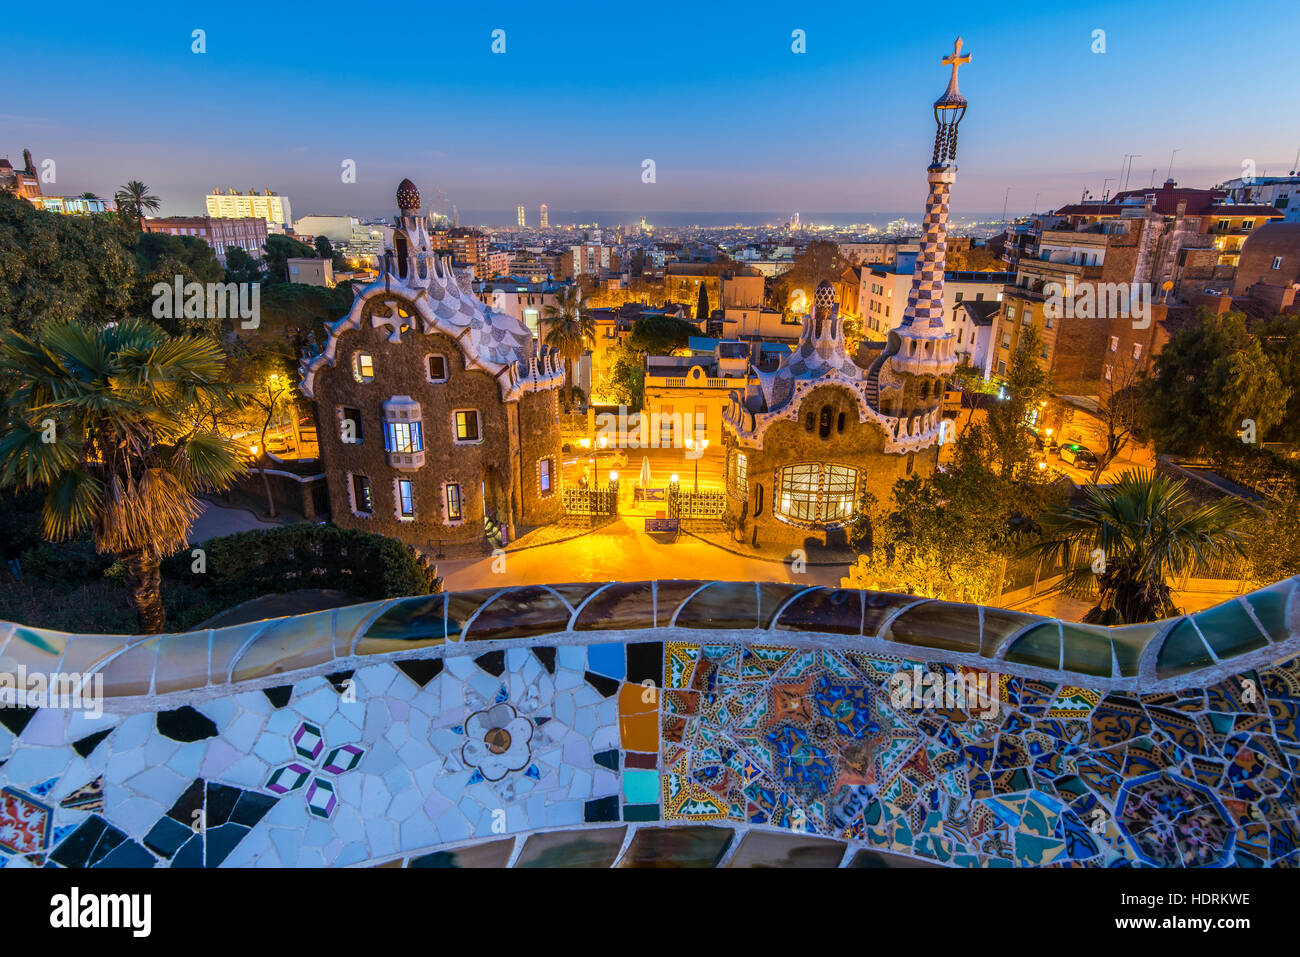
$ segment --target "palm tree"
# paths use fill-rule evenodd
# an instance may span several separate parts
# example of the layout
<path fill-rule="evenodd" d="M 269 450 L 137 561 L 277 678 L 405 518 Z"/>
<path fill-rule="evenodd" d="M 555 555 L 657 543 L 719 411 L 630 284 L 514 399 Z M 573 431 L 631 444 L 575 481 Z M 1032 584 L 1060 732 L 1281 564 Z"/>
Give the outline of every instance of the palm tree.
<path fill-rule="evenodd" d="M 1123 472 L 1112 485 L 1085 485 L 1083 503 L 1061 505 L 1041 518 L 1042 538 L 1024 551 L 1037 554 L 1049 564 L 1067 563 L 1073 550 L 1076 562 L 1067 568 L 1058 588 L 1073 597 L 1097 597 L 1097 605 L 1084 617 L 1084 621 L 1110 625 L 1153 621 L 1179 614 L 1171 598 L 1170 580 L 1199 564 L 1243 553 L 1243 513 L 1235 501 L 1227 498 L 1199 507 L 1188 493 L 1186 483 L 1148 470 L 1130 470 Z"/>
<path fill-rule="evenodd" d="M 51 326 L 34 339 L 13 331 L 0 336 L 0 376 L 14 383 L 5 420 L 0 426 L 0 487 L 46 488 L 42 526 L 47 539 L 60 542 L 89 529 L 99 552 L 117 556 L 123 562 L 141 633 L 161 632 L 165 616 L 159 590 L 161 557 L 186 546 L 193 521 L 203 509 L 196 493 L 228 488 L 247 468 L 232 442 L 196 424 L 216 409 L 239 403 L 241 388 L 226 383 L 225 356 L 216 340 L 199 336 L 170 336 L 150 321 L 131 319 L 102 328 L 75 321 Z"/>
<path fill-rule="evenodd" d="M 544 306 L 541 323 L 544 328 L 543 339 L 546 344 L 557 349 L 564 360 L 566 371 L 566 409 L 571 408 L 573 395 L 572 366 L 594 340 L 595 332 L 594 320 L 582 314 L 587 306 L 586 294 L 575 283 L 560 290 L 555 303 Z"/>
<path fill-rule="evenodd" d="M 149 187 L 140 181 L 132 180 L 115 192 L 115 201 L 123 218 L 135 222 L 136 231 L 141 231 L 145 211 L 155 212 L 160 209 L 160 199 L 149 191 Z"/>

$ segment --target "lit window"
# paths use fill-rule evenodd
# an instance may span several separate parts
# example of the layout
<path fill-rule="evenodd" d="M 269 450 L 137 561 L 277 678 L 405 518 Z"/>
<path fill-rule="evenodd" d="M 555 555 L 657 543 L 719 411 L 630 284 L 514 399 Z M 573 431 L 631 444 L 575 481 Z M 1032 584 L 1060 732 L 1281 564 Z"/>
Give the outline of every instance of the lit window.
<path fill-rule="evenodd" d="M 1276 270 L 1281 268 L 1282 261 L 1282 257 L 1274 257 L 1272 264 L 1272 269 Z"/>
<path fill-rule="evenodd" d="M 1135 343 L 1133 346 L 1133 351 L 1132 356 L 1134 360 L 1138 360 L 1141 356 L 1142 348 L 1141 344 Z"/>
<path fill-rule="evenodd" d="M 1118 337 L 1112 336 L 1110 339 L 1110 352 L 1116 352 L 1118 347 Z"/>
<path fill-rule="evenodd" d="M 414 518 L 413 493 L 412 481 L 400 478 L 397 482 L 397 491 L 398 513 L 399 518 L 408 520 Z"/>
<path fill-rule="evenodd" d="M 372 381 L 374 376 L 373 358 L 370 354 L 358 352 L 353 356 L 353 373 L 356 381 L 364 383 Z"/>
<path fill-rule="evenodd" d="M 552 459 L 545 458 L 539 461 L 539 488 L 542 493 L 549 493 L 552 489 L 551 480 Z"/>
<path fill-rule="evenodd" d="M 428 377 L 431 382 L 444 382 L 448 379 L 446 358 L 439 354 L 435 354 L 428 357 Z"/>
<path fill-rule="evenodd" d="M 743 495 L 747 494 L 748 489 L 747 478 L 747 456 L 742 453 L 736 453 L 734 464 L 734 483 L 736 491 Z"/>
<path fill-rule="evenodd" d="M 365 475 L 354 474 L 352 478 L 353 503 L 353 511 L 358 514 L 370 515 L 373 511 L 370 481 Z"/>
<path fill-rule="evenodd" d="M 455 412 L 455 425 L 457 441 L 467 442 L 478 441 L 480 437 L 478 412 L 474 410 L 464 410 Z"/>
<path fill-rule="evenodd" d="M 408 454 L 423 451 L 421 422 L 384 422 L 385 450 L 391 453 L 403 453 Z"/>
<path fill-rule="evenodd" d="M 828 524 L 840 523 L 851 517 L 855 510 L 856 470 L 842 466 L 826 464 L 786 466 L 780 471 L 776 505 L 777 513 L 786 518 L 801 522 Z"/>
<path fill-rule="evenodd" d="M 446 487 L 447 516 L 449 521 L 459 521 L 463 519 L 463 512 L 461 492 L 461 485 L 449 482 Z"/>

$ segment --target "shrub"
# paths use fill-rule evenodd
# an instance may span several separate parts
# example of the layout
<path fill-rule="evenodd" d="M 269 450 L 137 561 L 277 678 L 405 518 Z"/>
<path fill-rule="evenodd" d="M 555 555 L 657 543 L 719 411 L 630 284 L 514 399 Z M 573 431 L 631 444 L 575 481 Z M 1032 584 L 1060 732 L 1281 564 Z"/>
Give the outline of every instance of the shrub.
<path fill-rule="evenodd" d="M 407 545 L 380 535 L 333 526 L 301 523 L 267 530 L 242 532 L 203 543 L 205 573 L 197 574 L 192 570 L 195 559 L 190 551 L 184 549 L 163 562 L 164 579 L 198 586 L 220 600 L 223 609 L 266 594 L 307 589 L 335 589 L 364 600 L 421 595 L 440 590 L 440 581 L 434 578 L 432 566 Z"/>

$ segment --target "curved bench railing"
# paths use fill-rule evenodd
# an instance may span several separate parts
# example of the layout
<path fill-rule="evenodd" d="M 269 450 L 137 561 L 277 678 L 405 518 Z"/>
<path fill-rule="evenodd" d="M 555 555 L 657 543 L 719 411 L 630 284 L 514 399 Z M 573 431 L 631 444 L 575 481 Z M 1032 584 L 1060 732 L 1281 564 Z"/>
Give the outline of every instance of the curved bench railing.
<path fill-rule="evenodd" d="M 157 636 L 73 635 L 0 622 L 0 672 L 22 666 L 27 672 L 102 675 L 104 697 L 119 698 L 218 689 L 247 682 L 256 688 L 292 672 L 328 673 L 355 659 L 371 657 L 443 657 L 523 644 L 580 644 L 625 639 L 636 631 L 672 629 L 684 640 L 806 641 L 942 660 L 1033 678 L 1073 681 L 1098 689 L 1151 691 L 1206 683 L 1207 675 L 1227 674 L 1274 660 L 1300 632 L 1299 578 L 1292 578 L 1187 616 L 1146 624 L 1112 628 L 1080 624 L 1017 611 L 892 594 L 781 583 L 678 581 L 513 586 L 381 601 L 215 629 Z"/>

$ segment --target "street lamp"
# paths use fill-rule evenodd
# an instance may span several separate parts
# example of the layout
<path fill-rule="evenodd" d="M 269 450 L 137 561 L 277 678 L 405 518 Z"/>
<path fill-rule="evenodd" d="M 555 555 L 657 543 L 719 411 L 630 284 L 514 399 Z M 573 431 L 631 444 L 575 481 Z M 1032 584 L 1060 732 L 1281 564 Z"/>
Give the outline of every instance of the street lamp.
<path fill-rule="evenodd" d="M 698 494 L 698 471 L 699 459 L 707 448 L 709 443 L 708 438 L 694 439 L 688 436 L 685 440 L 685 445 L 688 451 L 694 451 L 698 445 L 700 455 L 694 456 L 694 481 L 693 492 Z"/>

